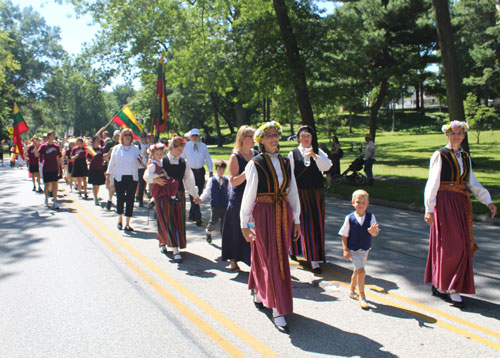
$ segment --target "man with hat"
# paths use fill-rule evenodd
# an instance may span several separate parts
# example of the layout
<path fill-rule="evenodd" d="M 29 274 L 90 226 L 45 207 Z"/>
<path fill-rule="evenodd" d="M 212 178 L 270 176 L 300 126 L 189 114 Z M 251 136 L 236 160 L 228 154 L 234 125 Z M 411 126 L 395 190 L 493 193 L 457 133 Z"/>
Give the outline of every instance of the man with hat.
<path fill-rule="evenodd" d="M 103 150 L 103 157 L 108 163 L 111 155 L 112 149 L 112 148 L 118 144 L 119 144 L 120 132 L 122 132 L 118 129 L 114 131 L 113 136 L 113 140 L 108 142 L 107 142 Z M 110 210 L 112 205 L 112 199 L 115 191 L 114 184 L 114 178 L 110 178 L 108 189 L 108 193 L 109 195 L 106 207 L 107 210 Z M 107 168 L 107 164 L 106 163 L 105 168 Z"/>
<path fill-rule="evenodd" d="M 211 158 L 206 145 L 200 141 L 200 130 L 194 127 L 190 132 L 190 141 L 186 143 L 183 153 L 188 165 L 192 169 L 195 179 L 195 183 L 198 189 L 198 193 L 200 196 L 203 191 L 205 183 L 205 163 L 208 168 L 210 177 L 213 177 L 213 166 Z M 194 203 L 192 195 L 190 198 L 191 205 L 189 215 L 189 220 L 196 221 L 196 225 L 201 226 L 202 223 L 200 206 Z"/>

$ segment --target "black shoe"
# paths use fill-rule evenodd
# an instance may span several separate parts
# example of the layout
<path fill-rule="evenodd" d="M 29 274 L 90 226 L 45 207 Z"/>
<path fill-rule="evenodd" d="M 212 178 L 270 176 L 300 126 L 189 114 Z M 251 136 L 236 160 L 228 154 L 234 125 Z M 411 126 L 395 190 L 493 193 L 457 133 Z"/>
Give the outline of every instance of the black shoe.
<path fill-rule="evenodd" d="M 117 225 L 117 228 L 120 230 L 122 230 L 123 227 L 121 222 L 120 221 Z"/>
<path fill-rule="evenodd" d="M 312 269 L 312 272 L 316 274 L 322 274 L 322 269 L 320 267 Z"/>
<path fill-rule="evenodd" d="M 196 223 L 197 226 L 202 226 L 202 220 L 200 219 L 201 220 L 197 220 Z"/>
<path fill-rule="evenodd" d="M 275 318 L 273 316 L 273 322 L 275 326 L 279 332 L 288 334 L 290 332 L 288 326 L 289 325 L 281 326 L 276 324 L 275 322 Z M 278 317 L 280 317 L 279 315 Z"/>
<path fill-rule="evenodd" d="M 165 245 L 161 245 L 160 243 L 160 252 L 163 254 L 167 254 L 168 252 L 168 251 Z"/>
<path fill-rule="evenodd" d="M 129 232 L 133 232 L 134 230 L 131 226 L 127 225 L 124 230 Z"/>
<path fill-rule="evenodd" d="M 43 191 L 40 187 L 37 191 L 39 193 L 43 193 Z"/>
<path fill-rule="evenodd" d="M 108 200 L 106 204 L 106 208 L 108 211 L 111 210 L 112 202 Z"/>
<path fill-rule="evenodd" d="M 251 295 L 252 295 L 253 302 L 256 308 L 260 310 L 264 309 L 264 306 L 262 302 L 256 302 L 257 298 L 256 294 L 255 294 L 252 289 L 252 291 Z"/>
<path fill-rule="evenodd" d="M 451 297 L 450 300 L 452 304 L 452 306 L 459 308 L 459 309 L 464 308 L 464 302 L 462 301 L 457 301 L 451 300 Z"/>
<path fill-rule="evenodd" d="M 144 207 L 144 205 L 143 201 L 139 201 L 138 207 L 142 207 L 140 208 Z"/>
<path fill-rule="evenodd" d="M 207 243 L 210 243 L 208 244 L 212 243 L 212 238 L 210 233 L 206 233 L 206 239 Z"/>
<path fill-rule="evenodd" d="M 296 262 L 300 262 L 299 261 L 296 256 L 297 255 L 290 255 L 290 259 Z"/>
<path fill-rule="evenodd" d="M 84 195 L 84 199 L 87 200 L 88 199 L 88 195 L 86 192 Z"/>
<path fill-rule="evenodd" d="M 34 186 L 32 190 L 32 191 L 36 191 L 36 187 Z"/>
<path fill-rule="evenodd" d="M 439 292 L 439 291 L 435 286 L 431 286 L 432 297 L 433 296 L 434 296 L 438 297 L 442 299 L 449 300 L 449 296 L 448 294 Z"/>

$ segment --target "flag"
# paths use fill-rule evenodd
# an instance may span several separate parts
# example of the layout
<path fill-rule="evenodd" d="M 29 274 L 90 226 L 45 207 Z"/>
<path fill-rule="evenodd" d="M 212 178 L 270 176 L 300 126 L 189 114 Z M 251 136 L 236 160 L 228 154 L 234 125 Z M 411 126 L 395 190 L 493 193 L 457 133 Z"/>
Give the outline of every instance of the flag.
<path fill-rule="evenodd" d="M 127 105 L 126 105 L 113 117 L 112 121 L 122 127 L 131 129 L 133 134 L 134 139 L 140 140 L 140 134 L 142 130 L 142 126 L 137 121 L 134 115 Z"/>
<path fill-rule="evenodd" d="M 156 121 L 155 126 L 159 133 L 165 132 L 166 128 L 166 122 L 168 118 L 169 112 L 168 104 L 168 100 L 166 92 L 165 72 L 164 57 L 164 52 L 163 50 L 160 62 L 158 66 L 158 73 L 156 93 L 158 96 L 158 107 L 156 113 Z"/>
<path fill-rule="evenodd" d="M 29 129 L 25 121 L 24 120 L 17 104 L 14 101 L 13 114 L 13 140 L 17 147 L 19 151 L 20 156 L 24 159 L 24 155 L 23 144 L 20 135 L 25 132 Z"/>
<path fill-rule="evenodd" d="M 86 153 L 87 153 L 93 157 L 95 157 L 96 153 L 94 149 L 90 146 L 85 146 L 84 144 L 84 149 Z"/>

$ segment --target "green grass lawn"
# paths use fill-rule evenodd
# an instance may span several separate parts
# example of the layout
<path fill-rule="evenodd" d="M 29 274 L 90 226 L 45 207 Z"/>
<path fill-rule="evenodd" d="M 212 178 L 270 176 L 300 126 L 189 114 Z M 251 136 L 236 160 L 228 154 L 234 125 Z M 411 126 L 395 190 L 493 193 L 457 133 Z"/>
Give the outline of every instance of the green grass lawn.
<path fill-rule="evenodd" d="M 442 133 L 418 134 L 406 131 L 404 132 L 383 132 L 377 133 L 376 142 L 376 162 L 373 169 L 375 177 L 381 179 L 376 181 L 374 185 L 366 187 L 372 198 L 382 199 L 411 204 L 423 208 L 423 192 L 428 173 L 429 159 L 435 150 L 447 144 L 446 136 Z M 474 135 L 469 135 L 470 148 L 473 165 L 474 174 L 481 183 L 490 190 L 495 204 L 500 207 L 500 131 L 482 133 L 480 144 L 476 144 L 476 139 Z M 368 132 L 366 128 L 354 129 L 354 134 L 349 134 L 345 127 L 337 132 L 344 152 L 344 156 L 341 161 L 341 172 L 347 169 L 350 164 L 359 154 L 359 146 L 351 152 L 351 142 L 357 143 L 364 142 L 364 135 Z M 330 189 L 330 193 L 336 194 L 348 199 L 356 187 L 349 183 L 345 182 Z M 227 160 L 232 148 L 232 144 L 219 148 L 209 145 L 212 158 Z M 284 155 L 297 146 L 297 142 L 280 141 L 280 150 Z M 488 208 L 473 199 L 474 213 L 484 215 L 489 213 Z M 319 143 L 328 143 L 328 139 L 320 137 Z"/>

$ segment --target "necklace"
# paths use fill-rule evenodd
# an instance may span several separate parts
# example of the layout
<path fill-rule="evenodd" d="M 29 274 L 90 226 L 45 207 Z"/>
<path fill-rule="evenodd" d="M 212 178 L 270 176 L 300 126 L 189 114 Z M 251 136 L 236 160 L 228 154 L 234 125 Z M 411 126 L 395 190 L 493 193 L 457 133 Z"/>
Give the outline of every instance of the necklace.
<path fill-rule="evenodd" d="M 131 146 L 132 145 L 125 146 L 127 145 L 124 145 L 122 146 L 124 151 L 128 152 L 130 150 Z"/>
<path fill-rule="evenodd" d="M 240 155 L 247 161 L 251 159 L 254 155 L 252 150 L 250 148 L 250 151 L 246 153 L 245 153 L 241 151 L 239 151 Z"/>

